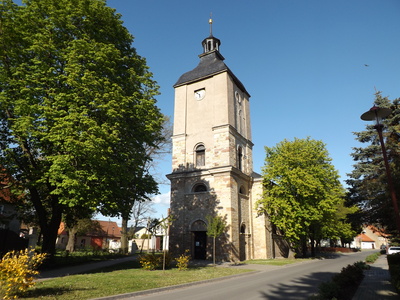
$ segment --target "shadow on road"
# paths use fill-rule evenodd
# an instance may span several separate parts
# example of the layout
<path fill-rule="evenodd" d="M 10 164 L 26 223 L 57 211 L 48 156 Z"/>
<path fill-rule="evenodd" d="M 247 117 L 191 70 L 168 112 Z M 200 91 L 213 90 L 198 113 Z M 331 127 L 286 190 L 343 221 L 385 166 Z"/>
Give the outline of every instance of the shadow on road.
<path fill-rule="evenodd" d="M 270 300 L 295 299 L 307 299 L 318 292 L 318 287 L 322 282 L 326 282 L 330 280 L 335 273 L 331 272 L 319 272 L 310 274 L 312 275 L 299 277 L 299 278 L 290 282 L 290 284 L 277 284 L 269 287 L 270 292 L 260 292 L 261 296 L 266 299 Z"/>

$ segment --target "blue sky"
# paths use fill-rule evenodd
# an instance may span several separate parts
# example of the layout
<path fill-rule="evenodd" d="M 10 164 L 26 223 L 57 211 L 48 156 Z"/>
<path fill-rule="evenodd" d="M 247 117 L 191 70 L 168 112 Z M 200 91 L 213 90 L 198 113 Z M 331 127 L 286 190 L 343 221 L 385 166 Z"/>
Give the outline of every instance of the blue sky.
<path fill-rule="evenodd" d="M 173 117 L 174 84 L 181 75 L 197 66 L 202 49 L 201 41 L 210 34 L 208 22 L 211 11 L 213 20 L 213 35 L 221 40 L 220 52 L 225 58 L 225 62 L 245 86 L 250 95 L 252 131 L 254 146 L 254 171 L 261 172 L 265 156 L 264 146 L 274 146 L 284 139 L 309 138 L 324 141 L 343 182 L 352 168 L 353 162 L 350 156 L 353 147 L 357 146 L 353 133 L 364 129 L 366 124 L 359 116 L 373 105 L 375 89 L 391 99 L 400 97 L 400 0 L 308 0 L 206 0 L 202 1 L 176 0 L 108 0 L 107 4 L 121 14 L 124 24 L 135 37 L 134 46 L 140 55 L 146 58 L 149 67 L 160 87 L 161 95 L 157 96 L 158 104 L 164 114 Z M 160 185 L 161 195 L 155 199 L 158 214 L 166 216 L 169 185 Z M 162 177 L 171 172 L 171 156 L 158 164 L 158 172 Z"/>

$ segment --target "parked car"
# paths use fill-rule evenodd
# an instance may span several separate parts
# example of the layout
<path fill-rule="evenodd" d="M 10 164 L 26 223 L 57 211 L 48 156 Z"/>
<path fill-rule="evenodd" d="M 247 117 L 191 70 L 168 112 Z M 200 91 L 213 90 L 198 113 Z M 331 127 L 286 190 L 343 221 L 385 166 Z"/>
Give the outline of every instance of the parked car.
<path fill-rule="evenodd" d="M 387 255 L 388 254 L 400 253 L 400 247 L 389 247 L 387 251 Z"/>

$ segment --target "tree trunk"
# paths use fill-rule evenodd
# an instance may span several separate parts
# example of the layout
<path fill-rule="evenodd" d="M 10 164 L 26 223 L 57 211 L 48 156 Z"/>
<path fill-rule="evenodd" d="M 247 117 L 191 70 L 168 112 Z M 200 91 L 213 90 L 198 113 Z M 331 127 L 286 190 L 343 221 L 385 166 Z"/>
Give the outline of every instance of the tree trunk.
<path fill-rule="evenodd" d="M 61 217 L 62 215 L 60 211 L 58 214 L 53 214 L 53 215 L 49 223 L 44 226 L 45 227 L 44 229 L 41 225 L 41 230 L 43 238 L 42 249 L 42 253 L 46 253 L 50 255 L 50 259 L 54 256 L 55 252 L 55 246 L 58 233 L 58 231 L 61 221 Z"/>
<path fill-rule="evenodd" d="M 311 247 L 311 256 L 314 257 L 316 256 L 315 245 L 315 241 L 313 236 L 310 237 Z"/>
<path fill-rule="evenodd" d="M 59 228 L 62 218 L 63 206 L 59 204 L 57 196 L 52 196 L 52 204 L 48 213 L 42 202 L 40 194 L 37 189 L 33 187 L 29 190 L 30 192 L 32 204 L 34 205 L 39 221 L 39 226 L 41 231 L 42 237 L 42 253 L 46 253 L 50 256 L 50 260 L 54 256 L 55 252 L 55 246 Z"/>
<path fill-rule="evenodd" d="M 215 260 L 216 252 L 215 246 L 216 244 L 216 237 L 213 237 L 213 263 L 215 266 L 216 262 L 216 258 Z"/>
<path fill-rule="evenodd" d="M 74 226 L 68 230 L 68 240 L 67 244 L 66 249 L 68 252 L 74 252 L 75 250 L 75 240 L 77 231 L 77 227 L 75 226 Z"/>
<path fill-rule="evenodd" d="M 303 258 L 307 257 L 307 240 L 305 236 L 303 236 L 302 238 L 301 236 L 301 240 L 302 256 Z"/>
<path fill-rule="evenodd" d="M 127 235 L 128 229 L 128 218 L 122 217 L 121 240 L 121 249 L 123 254 L 127 254 L 128 252 L 128 239 Z"/>

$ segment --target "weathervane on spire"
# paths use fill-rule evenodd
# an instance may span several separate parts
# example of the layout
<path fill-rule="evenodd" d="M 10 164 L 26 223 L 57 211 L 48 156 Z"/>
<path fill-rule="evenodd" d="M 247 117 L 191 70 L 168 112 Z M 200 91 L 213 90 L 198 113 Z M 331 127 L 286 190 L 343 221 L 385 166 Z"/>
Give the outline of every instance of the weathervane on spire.
<path fill-rule="evenodd" d="M 212 36 L 212 22 L 213 24 L 212 15 L 212 11 L 210 14 L 209 25 L 210 23 L 210 36 Z"/>

